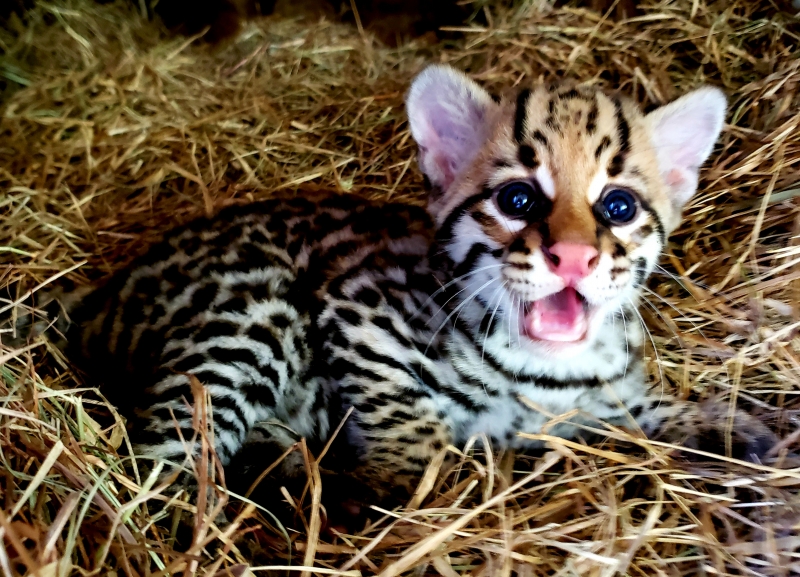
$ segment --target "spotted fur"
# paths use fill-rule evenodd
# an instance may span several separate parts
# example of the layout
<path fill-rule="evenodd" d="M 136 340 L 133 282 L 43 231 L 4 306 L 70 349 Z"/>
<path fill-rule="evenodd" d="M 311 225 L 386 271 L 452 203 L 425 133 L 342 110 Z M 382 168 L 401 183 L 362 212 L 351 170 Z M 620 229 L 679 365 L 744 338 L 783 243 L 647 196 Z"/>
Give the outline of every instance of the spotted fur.
<path fill-rule="evenodd" d="M 246 446 L 277 445 L 262 466 L 300 437 L 323 443 L 348 408 L 353 410 L 343 432 L 348 446 L 362 467 L 397 484 L 407 482 L 449 444 L 460 445 L 477 432 L 486 434 L 498 448 L 532 446 L 519 432 L 576 436 L 582 424 L 601 420 L 683 440 L 703 408 L 671 399 L 661 387 L 648 384 L 643 359 L 645 336 L 637 309 L 640 291 L 697 183 L 697 174 L 721 128 L 725 100 L 718 91 L 706 87 L 646 116 L 631 101 L 590 88 L 532 87 L 495 99 L 463 75 L 445 67 L 431 67 L 417 78 L 407 98 L 411 131 L 420 146 L 420 165 L 432 187 L 428 210 L 396 204 L 376 204 L 351 196 L 297 197 L 232 208 L 179 229 L 93 292 L 64 299 L 71 323 L 63 325 L 68 354 L 128 413 L 136 452 L 180 462 L 192 430 L 190 374 L 203 384 L 212 401 L 217 455 L 226 465 Z M 590 313 L 586 338 L 567 345 L 527 337 L 521 320 L 530 304 L 565 288 L 546 261 L 555 242 L 580 243 L 597 249 L 594 269 L 575 286 Z M 511 219 L 498 208 L 497 194 L 508 182 L 533 184 L 544 195 L 539 213 Z M 610 186 L 636 192 L 638 215 L 623 227 L 607 222 L 597 204 Z M 742 454 L 763 453 L 774 440 L 761 423 L 737 412 L 736 433 Z M 724 432 L 726 423 L 716 408 L 710 429 Z M 573 417 L 548 422 L 569 411 Z"/>

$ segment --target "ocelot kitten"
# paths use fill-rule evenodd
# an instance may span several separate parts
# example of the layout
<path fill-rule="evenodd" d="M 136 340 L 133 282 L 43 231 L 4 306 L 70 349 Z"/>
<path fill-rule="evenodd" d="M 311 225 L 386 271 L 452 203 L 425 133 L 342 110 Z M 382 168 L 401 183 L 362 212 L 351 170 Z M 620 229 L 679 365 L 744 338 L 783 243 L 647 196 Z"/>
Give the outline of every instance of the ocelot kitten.
<path fill-rule="evenodd" d="M 553 416 L 578 409 L 577 415 L 547 430 L 568 438 L 598 419 L 705 448 L 724 448 L 727 405 L 703 407 L 670 398 L 660 383 L 648 384 L 643 362 L 644 332 L 636 309 L 640 291 L 697 186 L 699 168 L 710 154 L 722 126 L 727 102 L 719 90 L 705 86 L 645 115 L 631 101 L 590 87 L 531 86 L 497 98 L 449 66 L 431 66 L 416 78 L 406 99 L 411 131 L 419 146 L 419 163 L 431 187 L 428 210 L 400 204 L 381 204 L 350 196 L 295 196 L 226 209 L 214 218 L 197 220 L 168 234 L 165 240 L 99 287 L 65 293 L 46 308 L 63 335 L 67 353 L 128 413 L 136 453 L 176 462 L 185 459 L 183 439 L 192 439 L 191 374 L 203 384 L 212 401 L 217 456 L 227 465 L 247 445 L 261 468 L 301 437 L 324 443 L 347 409 L 354 409 L 341 433 L 363 471 L 396 484 L 408 484 L 447 444 L 459 445 L 476 433 L 485 433 L 498 448 L 531 446 L 517 432 L 540 433 Z M 773 434 L 754 417 L 736 411 L 732 443 L 738 455 L 755 459 L 775 443 Z"/>

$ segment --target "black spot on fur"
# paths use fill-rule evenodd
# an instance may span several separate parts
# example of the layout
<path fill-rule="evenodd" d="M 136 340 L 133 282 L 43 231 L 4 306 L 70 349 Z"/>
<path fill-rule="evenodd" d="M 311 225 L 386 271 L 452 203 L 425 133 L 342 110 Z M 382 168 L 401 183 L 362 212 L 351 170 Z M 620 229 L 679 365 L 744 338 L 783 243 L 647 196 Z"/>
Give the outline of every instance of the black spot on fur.
<path fill-rule="evenodd" d="M 288 327 L 291 323 L 290 319 L 282 313 L 275 313 L 270 318 L 270 323 L 275 327 L 279 329 L 284 329 Z"/>
<path fill-rule="evenodd" d="M 604 136 L 595 151 L 595 159 L 599 160 L 603 152 L 610 146 L 611 142 L 610 138 L 608 136 Z"/>
<path fill-rule="evenodd" d="M 621 154 L 616 154 L 611 160 L 607 169 L 608 175 L 614 177 L 618 175 L 623 171 L 624 167 L 624 163 L 625 157 Z"/>
<path fill-rule="evenodd" d="M 648 224 L 644 224 L 639 230 L 639 234 L 643 237 L 647 237 L 651 235 L 654 231 L 654 229 L 652 225 Z"/>
<path fill-rule="evenodd" d="M 252 325 L 247 331 L 247 336 L 255 341 L 266 345 L 270 348 L 273 357 L 277 360 L 284 360 L 284 356 L 282 347 L 274 333 L 269 328 L 259 325 Z"/>
<path fill-rule="evenodd" d="M 238 330 L 237 325 L 224 321 L 212 321 L 203 326 L 199 332 L 194 337 L 195 341 L 202 342 L 209 340 L 216 337 L 228 336 L 232 336 L 236 334 Z"/>
<path fill-rule="evenodd" d="M 335 314 L 344 320 L 349 324 L 355 326 L 359 326 L 362 321 L 361 317 L 357 312 L 347 308 L 341 307 L 337 307 L 335 310 Z"/>
<path fill-rule="evenodd" d="M 515 268 L 519 270 L 531 270 L 533 269 L 533 265 L 529 263 L 508 262 L 507 265 L 511 267 Z"/>
<path fill-rule="evenodd" d="M 596 130 L 597 124 L 598 108 L 596 102 L 594 102 L 587 115 L 586 131 L 590 135 L 594 134 Z"/>
<path fill-rule="evenodd" d="M 339 357 L 334 360 L 330 365 L 330 377 L 336 380 L 341 380 L 348 376 L 366 379 L 373 382 L 384 382 L 384 378 L 372 370 L 361 367 L 346 359 Z"/>
<path fill-rule="evenodd" d="M 354 300 L 363 304 L 371 308 L 376 308 L 379 304 L 381 299 L 380 295 L 376 290 L 366 287 L 359 290 L 354 297 Z"/>
<path fill-rule="evenodd" d="M 207 358 L 202 354 L 196 353 L 188 356 L 175 363 L 171 368 L 176 372 L 187 372 L 193 370 L 205 362 Z"/>
<path fill-rule="evenodd" d="M 518 156 L 519 160 L 522 164 L 528 168 L 533 169 L 538 166 L 538 162 L 536 158 L 536 153 L 533 147 L 529 145 L 522 145 L 519 147 Z"/>
<path fill-rule="evenodd" d="M 254 353 L 248 349 L 235 347 L 231 348 L 218 346 L 215 346 L 208 349 L 207 354 L 216 361 L 225 365 L 230 365 L 234 363 L 241 363 L 255 367 L 259 366 L 258 360 Z"/>
<path fill-rule="evenodd" d="M 394 337 L 400 345 L 408 348 L 412 347 L 412 343 L 397 330 L 390 318 L 383 316 L 373 317 L 371 322 Z"/>
<path fill-rule="evenodd" d="M 231 313 L 242 312 L 247 308 L 248 304 L 246 299 L 240 296 L 236 296 L 221 303 L 215 307 L 215 311 L 220 313 L 231 312 Z"/>
<path fill-rule="evenodd" d="M 133 289 L 133 293 L 139 296 L 145 297 L 149 295 L 157 295 L 160 287 L 160 281 L 154 277 L 146 276 L 137 280 Z"/>
<path fill-rule="evenodd" d="M 248 401 L 253 404 L 268 407 L 274 407 L 276 402 L 274 394 L 267 384 L 245 384 L 240 389 Z M 277 384 L 277 374 L 275 378 L 270 380 Z"/>
<path fill-rule="evenodd" d="M 508 249 L 510 253 L 516 252 L 527 255 L 531 253 L 530 248 L 526 244 L 525 239 L 521 237 L 516 237 L 509 246 Z"/>
<path fill-rule="evenodd" d="M 548 149 L 550 148 L 550 144 L 548 138 L 538 129 L 533 132 L 532 137 L 533 140 L 538 142 Z"/>

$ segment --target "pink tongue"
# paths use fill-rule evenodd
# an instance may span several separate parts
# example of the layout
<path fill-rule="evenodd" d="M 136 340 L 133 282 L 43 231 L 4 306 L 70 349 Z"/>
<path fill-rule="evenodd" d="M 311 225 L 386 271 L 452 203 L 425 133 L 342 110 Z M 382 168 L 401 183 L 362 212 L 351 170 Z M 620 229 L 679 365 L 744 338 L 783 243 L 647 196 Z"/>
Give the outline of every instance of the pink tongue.
<path fill-rule="evenodd" d="M 546 298 L 535 301 L 525 316 L 524 323 L 529 336 L 544 340 L 564 342 L 574 342 L 583 338 L 587 329 L 587 321 L 585 311 L 576 291 L 572 288 L 565 289 Z"/>

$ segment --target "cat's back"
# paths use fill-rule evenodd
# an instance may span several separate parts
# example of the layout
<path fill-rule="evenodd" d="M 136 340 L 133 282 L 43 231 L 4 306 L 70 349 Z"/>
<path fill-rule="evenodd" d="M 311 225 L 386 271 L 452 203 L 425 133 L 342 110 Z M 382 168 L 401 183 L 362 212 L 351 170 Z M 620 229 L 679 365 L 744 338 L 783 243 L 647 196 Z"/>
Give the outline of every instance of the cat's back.
<path fill-rule="evenodd" d="M 353 195 L 296 196 L 227 207 L 211 218 L 199 218 L 168 233 L 164 239 L 68 308 L 72 323 L 67 340 L 72 358 L 91 359 L 97 373 L 97 359 L 106 359 L 110 369 L 137 373 L 169 360 L 170 343 L 191 339 L 225 336 L 233 337 L 255 317 L 273 316 L 280 325 L 290 309 L 308 317 L 320 308 L 320 303 L 343 277 L 354 277 L 364 268 L 411 266 L 425 256 L 430 240 L 431 223 L 425 210 L 411 205 L 371 202 Z"/>

